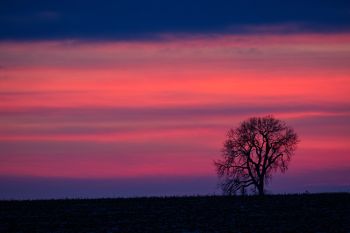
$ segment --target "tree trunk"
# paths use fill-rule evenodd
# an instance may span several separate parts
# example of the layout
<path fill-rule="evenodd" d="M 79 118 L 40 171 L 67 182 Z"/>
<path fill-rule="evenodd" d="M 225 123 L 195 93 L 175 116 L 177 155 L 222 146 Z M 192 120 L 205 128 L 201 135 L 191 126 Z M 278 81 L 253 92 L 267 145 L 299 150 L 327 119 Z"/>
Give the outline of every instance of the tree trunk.
<path fill-rule="evenodd" d="M 258 187 L 258 194 L 259 196 L 263 196 L 265 194 L 264 191 L 264 182 L 263 181 L 259 183 L 257 189 Z"/>

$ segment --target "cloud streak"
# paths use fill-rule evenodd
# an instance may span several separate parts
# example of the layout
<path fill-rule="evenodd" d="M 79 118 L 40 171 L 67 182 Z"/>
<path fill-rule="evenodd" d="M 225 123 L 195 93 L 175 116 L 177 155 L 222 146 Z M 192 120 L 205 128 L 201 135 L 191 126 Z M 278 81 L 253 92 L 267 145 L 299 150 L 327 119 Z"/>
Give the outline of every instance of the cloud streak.
<path fill-rule="evenodd" d="M 213 160 L 219 156 L 226 131 L 248 117 L 273 114 L 295 128 L 301 139 L 298 151 L 291 165 L 291 173 L 296 174 L 311 169 L 321 170 L 332 167 L 334 174 L 327 173 L 323 175 L 338 177 L 337 169 L 349 163 L 350 115 L 350 85 L 349 72 L 350 36 L 346 34 L 319 35 L 306 33 L 289 35 L 251 35 L 177 38 L 170 35 L 166 41 L 114 41 L 106 43 L 77 40 L 70 41 L 0 42 L 0 135 L 0 176 L 30 176 L 72 179 L 82 178 L 101 179 L 136 179 L 144 176 L 173 177 L 208 177 L 214 174 Z M 60 20 L 63 14 L 39 16 Z"/>
<path fill-rule="evenodd" d="M 215 2 L 208 0 L 195 1 L 173 0 L 164 2 L 160 0 L 142 1 L 120 1 L 116 2 L 104 1 L 84 1 L 80 0 L 73 3 L 69 1 L 38 1 L 31 3 L 21 0 L 14 1 L 2 1 L 0 9 L 1 18 L 0 23 L 1 30 L 0 39 L 5 40 L 36 40 L 59 39 L 110 40 L 160 40 L 162 34 L 175 34 L 179 35 L 188 34 L 231 34 L 282 33 L 319 32 L 325 33 L 349 31 L 350 18 L 349 14 L 350 4 L 346 1 L 321 1 L 312 0 L 307 2 L 299 0 L 282 2 L 271 0 L 262 2 L 257 0 L 249 2 L 220 0 Z"/>

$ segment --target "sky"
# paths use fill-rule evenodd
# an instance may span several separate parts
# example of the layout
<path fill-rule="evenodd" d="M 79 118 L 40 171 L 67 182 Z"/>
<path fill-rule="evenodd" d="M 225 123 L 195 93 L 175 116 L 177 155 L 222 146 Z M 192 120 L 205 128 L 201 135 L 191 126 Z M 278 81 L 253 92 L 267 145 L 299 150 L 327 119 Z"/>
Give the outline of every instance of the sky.
<path fill-rule="evenodd" d="M 350 191 L 350 1 L 344 1 L 209 1 L 160 0 L 140 1 L 35 1 L 3 0 L 0 6 L 0 199 L 26 199 L 76 197 L 113 197 L 209 194 L 220 194 L 213 161 L 219 159 L 227 131 L 249 117 L 272 115 L 293 127 L 299 136 L 300 142 L 286 174 L 276 174 L 267 188 L 269 193 L 285 193 Z"/>

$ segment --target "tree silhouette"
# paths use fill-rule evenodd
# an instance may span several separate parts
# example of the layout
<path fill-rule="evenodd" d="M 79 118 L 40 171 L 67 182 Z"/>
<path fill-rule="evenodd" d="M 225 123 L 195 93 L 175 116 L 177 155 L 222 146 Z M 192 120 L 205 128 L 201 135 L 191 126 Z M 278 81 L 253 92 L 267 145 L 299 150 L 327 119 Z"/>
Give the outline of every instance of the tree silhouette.
<path fill-rule="evenodd" d="M 253 117 L 243 122 L 236 128 L 228 131 L 222 152 L 223 159 L 215 161 L 216 170 L 219 177 L 222 190 L 227 194 L 236 194 L 239 190 L 243 195 L 248 187 L 253 187 L 253 191 L 257 190 L 259 195 L 264 195 L 265 192 L 264 187 L 271 178 L 273 173 L 279 170 L 283 173 L 287 170 L 289 162 L 296 149 L 296 146 L 299 141 L 297 135 L 292 128 L 287 126 L 286 123 L 271 116 L 264 117 Z"/>

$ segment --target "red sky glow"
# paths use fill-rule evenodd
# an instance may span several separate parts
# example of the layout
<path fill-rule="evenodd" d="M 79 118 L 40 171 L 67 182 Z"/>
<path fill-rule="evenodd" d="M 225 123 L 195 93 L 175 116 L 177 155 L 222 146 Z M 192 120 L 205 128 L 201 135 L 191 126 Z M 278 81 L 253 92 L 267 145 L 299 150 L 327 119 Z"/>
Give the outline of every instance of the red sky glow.
<path fill-rule="evenodd" d="M 227 36 L 171 38 L 158 42 L 137 41 L 133 42 L 82 42 L 78 40 L 62 40 L 42 42 L 0 42 L 0 176 L 26 176 L 80 178 L 111 178 L 157 176 L 215 176 L 213 161 L 219 157 L 226 131 L 248 117 L 272 114 L 294 127 L 301 141 L 287 173 L 291 176 L 316 169 L 326 176 L 330 176 L 338 170 L 350 170 L 350 35 L 345 33 L 328 35 L 310 34 L 293 35 Z M 348 179 L 344 177 L 338 184 L 350 183 Z"/>

